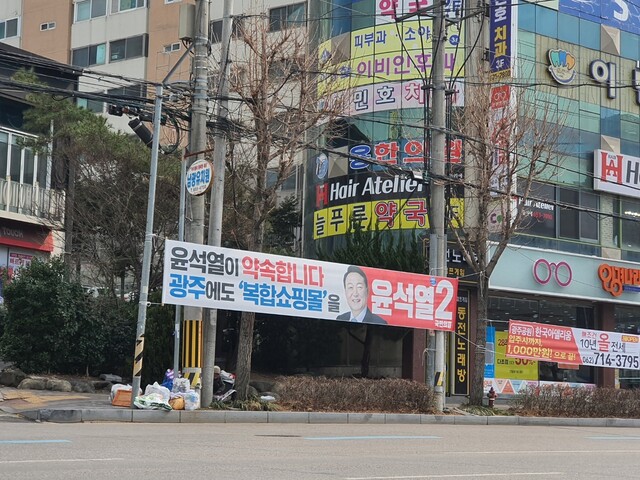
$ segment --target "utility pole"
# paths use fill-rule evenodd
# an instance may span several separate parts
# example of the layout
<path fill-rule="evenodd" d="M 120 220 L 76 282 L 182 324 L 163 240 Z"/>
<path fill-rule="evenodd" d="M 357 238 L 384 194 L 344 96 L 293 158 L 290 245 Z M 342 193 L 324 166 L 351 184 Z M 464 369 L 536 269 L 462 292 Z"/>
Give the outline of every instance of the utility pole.
<path fill-rule="evenodd" d="M 148 198 L 147 217 L 143 255 L 143 260 L 138 309 L 138 313 L 132 383 L 131 408 L 134 408 L 134 401 L 140 389 L 143 360 L 144 340 L 148 302 L 148 297 L 150 270 L 152 251 L 153 230 L 158 159 L 163 89 L 162 85 L 157 85 L 156 90 L 154 117 L 154 124 Z"/>
<path fill-rule="evenodd" d="M 203 152 L 207 145 L 208 68 L 209 41 L 208 37 L 210 0 L 196 0 L 194 26 L 192 75 L 194 79 L 194 88 L 191 112 L 191 135 L 189 148 L 190 152 Z M 183 375 L 189 379 L 192 387 L 196 387 L 201 384 L 202 348 L 202 307 L 185 307 L 183 315 Z M 190 208 L 188 217 L 189 221 L 185 239 L 191 243 L 204 244 L 204 219 L 205 201 L 204 196 L 189 196 Z M 203 153 L 196 154 L 191 162 L 202 159 Z"/>
<path fill-rule="evenodd" d="M 430 218 L 431 222 L 429 268 L 429 274 L 433 276 L 446 276 L 446 247 L 447 241 L 445 233 L 445 187 L 444 180 L 445 170 L 446 116 L 444 67 L 445 61 L 445 37 L 444 0 L 436 0 L 433 24 L 433 39 L 432 48 L 433 56 L 432 77 L 433 81 L 432 100 L 432 140 L 430 146 L 430 183 L 431 205 Z M 436 402 L 436 410 L 441 413 L 444 408 L 445 397 L 444 393 L 445 365 L 445 332 L 438 329 L 435 333 L 435 372 L 434 387 Z"/>
<path fill-rule="evenodd" d="M 220 73 L 217 104 L 215 120 L 213 169 L 213 186 L 211 191 L 208 236 L 208 244 L 212 246 L 221 246 L 221 241 L 225 175 L 225 159 L 227 147 L 227 122 L 229 87 L 228 79 L 229 55 L 229 50 L 232 33 L 232 20 L 233 0 L 224 0 L 221 41 L 220 66 Z M 217 309 L 208 309 L 208 319 L 204 326 L 204 355 L 202 401 L 203 405 L 209 405 L 213 399 L 213 368 L 215 364 L 215 353 L 217 326 Z"/>

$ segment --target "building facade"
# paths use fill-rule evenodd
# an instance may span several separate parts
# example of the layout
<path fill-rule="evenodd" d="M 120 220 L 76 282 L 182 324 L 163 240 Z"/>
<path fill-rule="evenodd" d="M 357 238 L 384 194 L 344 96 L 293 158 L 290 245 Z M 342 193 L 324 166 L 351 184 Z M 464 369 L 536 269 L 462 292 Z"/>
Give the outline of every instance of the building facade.
<path fill-rule="evenodd" d="M 18 269 L 29 264 L 35 256 L 44 259 L 64 253 L 64 236 L 65 180 L 60 169 L 53 164 L 51 155 L 34 150 L 24 143 L 36 137 L 35 132 L 28 132 L 23 124 L 23 114 L 30 106 L 25 93 L 4 84 L 0 90 L 0 269 L 11 277 Z M 39 81 L 57 88 L 72 91 L 77 88 L 77 75 L 57 68 L 55 63 L 34 68 Z M 4 81 L 11 81 L 11 77 L 24 65 L 23 58 L 32 54 L 23 50 L 3 44 L 0 48 L 0 78 Z"/>
<path fill-rule="evenodd" d="M 465 80 L 477 81 L 465 58 L 485 48 L 493 85 L 506 88 L 553 114 L 560 134 L 557 154 L 549 161 L 555 166 L 536 178 L 525 210 L 529 225 L 515 236 L 490 280 L 486 387 L 507 395 L 527 386 L 547 382 L 625 387 L 638 386 L 638 370 L 589 366 L 505 358 L 504 349 L 509 319 L 601 331 L 640 334 L 639 254 L 640 181 L 640 8 L 630 1 L 586 2 L 563 0 L 542 3 L 491 0 L 483 14 L 465 22 L 455 21 L 465 13 L 463 2 L 447 2 L 445 15 L 451 20 L 445 44 L 445 75 L 453 92 L 450 109 L 465 108 Z M 430 80 L 432 24 L 428 17 L 405 16 L 404 21 L 395 20 L 433 3 L 374 0 L 336 0 L 332 2 L 311 2 L 310 15 L 320 19 L 320 60 L 338 66 L 342 75 L 333 75 L 320 90 L 328 95 L 349 87 L 352 99 L 346 110 L 348 124 L 342 139 L 328 141 L 325 152 L 314 154 L 307 167 L 305 215 L 305 252 L 312 255 L 317 248 L 330 249 L 343 244 L 347 234 L 364 225 L 387 230 L 389 235 L 424 235 L 429 226 L 429 197 L 424 184 L 401 171 L 422 170 L 429 140 L 424 128 L 431 109 L 421 87 Z M 467 393 L 469 368 L 475 345 L 474 282 L 463 282 L 473 274 L 450 238 L 448 274 L 461 277 L 460 303 L 463 320 L 449 344 L 449 393 Z M 452 135 L 447 149 L 450 174 L 464 179 L 465 142 Z M 466 221 L 478 213 L 465 208 L 465 198 L 473 193 L 451 190 L 448 201 L 451 207 L 463 210 Z M 481 17 L 485 27 L 478 36 L 469 26 Z M 489 218 L 490 225 L 502 221 L 494 211 Z M 357 159 L 363 156 L 375 160 L 375 164 Z"/>

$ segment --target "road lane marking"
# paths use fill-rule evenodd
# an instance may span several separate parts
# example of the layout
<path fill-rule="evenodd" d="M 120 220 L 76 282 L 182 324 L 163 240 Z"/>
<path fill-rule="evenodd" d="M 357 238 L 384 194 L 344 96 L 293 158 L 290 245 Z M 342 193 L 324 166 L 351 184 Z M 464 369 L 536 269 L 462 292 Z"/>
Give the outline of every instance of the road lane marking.
<path fill-rule="evenodd" d="M 71 440 L 57 440 L 52 440 L 0 440 L 0 444 L 35 444 L 56 443 L 71 443 Z"/>
<path fill-rule="evenodd" d="M 324 441 L 329 440 L 329 441 L 336 440 L 338 441 L 343 440 L 391 440 L 400 439 L 404 440 L 409 439 L 441 439 L 441 437 L 433 436 L 400 436 L 402 435 L 395 436 L 391 435 L 384 436 L 347 436 L 325 437 L 305 437 L 304 440 L 320 440 Z"/>
<path fill-rule="evenodd" d="M 596 440 L 640 440 L 640 436 L 615 436 L 611 435 L 613 436 L 596 436 L 586 437 L 587 439 Z"/>
<path fill-rule="evenodd" d="M 40 460 L 14 460 L 0 461 L 0 464 L 17 464 L 40 463 L 67 463 L 88 462 L 92 462 L 121 461 L 126 460 L 123 458 L 88 458 L 84 459 L 62 459 Z"/>
<path fill-rule="evenodd" d="M 512 473 L 486 473 L 456 474 L 434 475 L 412 475 L 408 476 L 366 477 L 346 477 L 345 480 L 391 480 L 414 479 L 441 479 L 454 478 L 499 477 L 531 476 L 554 475 L 566 475 L 566 472 L 525 472 L 519 473 L 516 472 Z"/>

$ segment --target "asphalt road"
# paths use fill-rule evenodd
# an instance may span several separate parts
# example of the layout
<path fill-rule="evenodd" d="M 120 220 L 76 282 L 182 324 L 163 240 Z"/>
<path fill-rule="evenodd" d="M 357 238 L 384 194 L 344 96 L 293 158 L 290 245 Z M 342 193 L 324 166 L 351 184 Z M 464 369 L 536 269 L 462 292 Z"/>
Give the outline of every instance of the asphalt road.
<path fill-rule="evenodd" d="M 640 429 L 622 428 L 429 425 L 200 424 L 101 424 L 1 423 L 0 428 L 0 479 L 35 479 L 147 480 L 164 479 L 178 480 L 198 478 L 221 479 L 309 480 L 316 479 L 364 480 L 433 479 L 514 479 L 518 480 L 563 479 L 636 479 L 640 477 Z"/>

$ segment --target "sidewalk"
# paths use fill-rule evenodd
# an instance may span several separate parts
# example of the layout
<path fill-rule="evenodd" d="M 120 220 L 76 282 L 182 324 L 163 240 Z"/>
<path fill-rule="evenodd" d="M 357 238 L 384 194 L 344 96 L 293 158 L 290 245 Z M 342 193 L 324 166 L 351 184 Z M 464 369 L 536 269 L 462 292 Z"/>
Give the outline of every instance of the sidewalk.
<path fill-rule="evenodd" d="M 494 416 L 481 416 L 452 414 L 436 415 L 379 413 L 284 412 L 211 410 L 180 411 L 141 410 L 111 406 L 108 393 L 90 394 L 67 393 L 48 391 L 22 390 L 6 387 L 0 387 L 0 421 L 46 421 L 58 423 L 97 422 L 179 423 L 306 423 L 317 424 L 321 423 L 352 424 L 439 424 L 462 425 L 519 425 L 613 427 L 640 427 L 640 419 L 605 418 L 601 419 L 575 418 L 527 417 L 502 415 Z M 453 409 L 456 405 L 453 399 L 447 398 L 447 406 Z"/>

